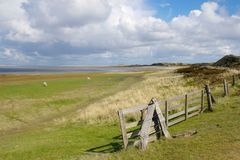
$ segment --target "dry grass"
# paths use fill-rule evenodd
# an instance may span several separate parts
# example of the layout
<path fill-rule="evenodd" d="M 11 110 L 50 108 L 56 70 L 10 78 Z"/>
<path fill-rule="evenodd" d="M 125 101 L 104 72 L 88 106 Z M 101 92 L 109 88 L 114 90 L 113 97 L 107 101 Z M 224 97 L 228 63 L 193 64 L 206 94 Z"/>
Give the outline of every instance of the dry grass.
<path fill-rule="evenodd" d="M 151 98 L 155 97 L 160 100 L 163 100 L 174 97 L 178 95 L 182 95 L 187 92 L 195 90 L 200 87 L 207 83 L 211 84 L 221 82 L 224 78 L 233 76 L 240 73 L 238 70 L 222 68 L 210 67 L 191 67 L 187 68 L 186 67 L 178 69 L 178 73 L 187 73 L 187 78 L 183 78 L 183 76 L 175 73 L 174 74 L 174 70 L 166 70 L 158 72 L 151 73 L 146 75 L 144 81 L 131 86 L 130 88 L 124 91 L 119 92 L 116 94 L 103 99 L 90 105 L 86 108 L 79 110 L 77 114 L 72 120 L 86 123 L 99 123 L 116 121 L 116 114 L 119 109 L 132 107 L 137 106 L 143 104 L 148 104 Z M 126 118 L 130 119 L 140 115 L 134 115 Z"/>
<path fill-rule="evenodd" d="M 191 77 L 194 78 L 196 83 L 205 84 L 205 83 L 212 84 L 218 83 L 220 82 L 227 77 L 230 77 L 230 79 L 232 75 L 235 75 L 240 74 L 240 71 L 236 69 L 232 69 L 223 67 L 203 66 L 193 66 L 195 65 L 184 68 L 181 68 L 177 70 L 177 73 L 183 74 L 187 77 Z"/>
<path fill-rule="evenodd" d="M 106 74 L 104 73 L 95 73 L 93 74 L 80 74 L 34 75 L 0 75 L 0 90 L 1 88 L 0 97 L 0 136 L 5 135 L 8 131 L 17 130 L 21 130 L 27 127 L 32 127 L 44 124 L 51 125 L 54 120 L 57 119 L 58 123 L 66 122 L 68 115 L 82 107 L 86 107 L 90 103 L 124 89 L 133 83 L 137 82 L 142 73 L 133 73 L 129 74 L 111 73 Z M 48 80 L 49 87 L 42 87 L 42 80 Z M 86 79 L 89 76 L 91 80 Z"/>
<path fill-rule="evenodd" d="M 185 93 L 196 89 L 196 85 L 195 87 L 189 85 L 189 81 L 192 79 L 186 79 L 181 76 L 174 74 L 171 72 L 162 71 L 164 72 L 153 73 L 155 74 L 146 75 L 144 80 L 141 82 L 133 85 L 126 90 L 119 92 L 114 95 L 105 98 L 90 105 L 86 108 L 78 110 L 77 116 L 74 116 L 73 121 L 77 122 L 76 121 L 88 123 L 99 123 L 115 121 L 117 117 L 116 114 L 119 109 L 132 107 L 137 106 L 141 104 L 146 104 L 150 101 L 153 96 L 160 100 L 164 100 L 171 97 L 184 94 Z"/>

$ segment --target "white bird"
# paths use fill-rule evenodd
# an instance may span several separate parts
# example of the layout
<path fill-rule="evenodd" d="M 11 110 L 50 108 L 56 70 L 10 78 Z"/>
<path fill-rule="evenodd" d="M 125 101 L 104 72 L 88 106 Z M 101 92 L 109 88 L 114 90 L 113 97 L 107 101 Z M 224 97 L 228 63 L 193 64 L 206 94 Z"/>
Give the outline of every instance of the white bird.
<path fill-rule="evenodd" d="M 91 80 L 91 78 L 89 77 L 86 78 L 89 80 Z"/>
<path fill-rule="evenodd" d="M 48 85 L 46 81 L 44 81 L 43 84 L 44 87 L 47 87 Z"/>

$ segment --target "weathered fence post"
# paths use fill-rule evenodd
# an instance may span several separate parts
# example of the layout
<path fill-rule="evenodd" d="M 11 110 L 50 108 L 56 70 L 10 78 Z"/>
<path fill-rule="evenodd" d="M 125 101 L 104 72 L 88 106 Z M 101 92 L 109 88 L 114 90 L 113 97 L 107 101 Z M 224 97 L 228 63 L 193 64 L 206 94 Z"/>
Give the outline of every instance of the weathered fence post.
<path fill-rule="evenodd" d="M 232 86 L 235 86 L 237 82 L 236 81 L 236 76 L 234 74 L 233 76 L 232 79 L 233 77 Z"/>
<path fill-rule="evenodd" d="M 204 110 L 204 90 L 202 90 L 201 93 L 201 112 L 205 111 Z"/>
<path fill-rule="evenodd" d="M 157 98 L 152 98 L 151 102 L 149 104 L 147 109 L 147 113 L 142 125 L 139 136 L 140 136 L 140 146 L 142 150 L 144 150 L 148 147 L 147 146 L 149 139 L 149 132 L 152 121 L 154 122 L 155 126 L 156 127 L 154 127 L 157 134 L 161 131 L 159 130 L 161 130 L 164 136 L 168 139 L 172 138 L 171 137 L 171 136 L 167 129 L 164 116 L 163 115 L 159 105 L 156 99 Z M 157 135 L 157 138 L 160 138 L 159 135 Z"/>
<path fill-rule="evenodd" d="M 212 103 L 216 103 L 216 101 L 212 94 L 211 93 L 211 97 Z"/>
<path fill-rule="evenodd" d="M 208 105 L 208 109 L 209 111 L 213 111 L 212 106 L 212 98 L 210 89 L 208 84 L 206 84 L 205 87 L 205 89 L 207 96 Z"/>
<path fill-rule="evenodd" d="M 228 85 L 226 80 L 225 78 L 223 82 L 224 84 L 224 96 L 228 96 L 229 92 L 228 94 Z"/>
<path fill-rule="evenodd" d="M 168 127 L 168 101 L 166 99 L 165 104 L 165 119 L 166 127 Z"/>
<path fill-rule="evenodd" d="M 139 123 L 142 123 L 144 119 L 144 114 L 145 110 L 141 110 L 140 113 L 141 111 L 141 115 Z"/>
<path fill-rule="evenodd" d="M 185 98 L 185 120 L 189 119 L 188 118 L 188 95 L 186 93 Z"/>
<path fill-rule="evenodd" d="M 156 109 L 155 107 L 157 113 L 159 122 L 160 122 L 160 126 L 162 130 L 163 134 L 167 139 L 171 139 L 172 138 L 168 130 L 165 122 L 165 118 L 163 116 L 162 112 L 160 108 L 160 106 L 156 99 L 157 98 L 153 98 L 152 100 L 154 103 L 156 107 Z"/>
<path fill-rule="evenodd" d="M 126 129 L 124 116 L 122 110 L 118 111 L 118 113 L 120 121 L 120 126 L 123 139 L 124 147 L 124 149 L 126 149 L 128 144 L 128 139 Z"/>
<path fill-rule="evenodd" d="M 147 109 L 147 113 L 144 121 L 142 125 L 140 133 L 141 149 L 144 150 L 147 148 L 148 141 L 149 137 L 149 132 L 150 126 L 152 122 L 153 115 L 156 107 L 155 106 L 154 104 L 150 105 L 149 105 Z"/>

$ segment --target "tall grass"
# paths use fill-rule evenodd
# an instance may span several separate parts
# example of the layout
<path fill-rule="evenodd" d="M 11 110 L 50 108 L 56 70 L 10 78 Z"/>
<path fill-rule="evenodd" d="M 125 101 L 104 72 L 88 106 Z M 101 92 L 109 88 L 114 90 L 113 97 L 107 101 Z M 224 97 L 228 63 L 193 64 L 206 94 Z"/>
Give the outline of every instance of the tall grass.
<path fill-rule="evenodd" d="M 132 107 L 137 106 L 143 104 L 148 104 L 151 98 L 155 97 L 160 100 L 164 100 L 173 96 L 181 95 L 189 91 L 195 90 L 198 87 L 189 85 L 192 80 L 191 78 L 186 79 L 181 76 L 176 76 L 175 74 L 171 74 L 164 72 L 159 72 L 149 75 L 144 76 L 144 80 L 139 83 L 134 84 L 130 86 L 127 90 L 122 91 L 89 105 L 87 108 L 79 109 L 76 115 L 73 119 L 74 123 L 75 122 L 96 123 L 111 122 L 115 121 L 117 117 L 117 112 L 119 109 Z"/>

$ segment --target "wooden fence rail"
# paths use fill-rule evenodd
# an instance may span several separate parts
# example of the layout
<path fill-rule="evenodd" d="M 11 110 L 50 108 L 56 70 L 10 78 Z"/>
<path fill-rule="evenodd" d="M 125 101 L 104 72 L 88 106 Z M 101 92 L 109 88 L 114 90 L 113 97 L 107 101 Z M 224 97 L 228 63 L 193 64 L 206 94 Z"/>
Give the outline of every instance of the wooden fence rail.
<path fill-rule="evenodd" d="M 164 136 L 167 138 L 171 138 L 167 128 L 177 124 L 202 113 L 207 109 L 210 111 L 213 111 L 213 103 L 215 103 L 215 99 L 211 93 L 210 87 L 207 83 L 204 88 L 204 89 L 191 92 L 184 95 L 179 96 L 163 101 L 159 101 L 155 98 L 152 99 L 149 104 L 141 105 L 136 107 L 124 109 L 118 111 L 122 136 L 125 150 L 129 144 L 133 144 L 144 150 L 147 146 L 148 142 L 159 139 L 160 137 Z M 126 122 L 126 116 L 136 113 L 140 114 L 140 118 L 132 122 Z M 228 97 L 229 93 L 226 79 L 224 82 L 224 95 Z M 237 85 L 237 80 L 235 76 L 233 76 L 233 86 Z M 207 102 L 204 101 L 206 97 Z"/>
<path fill-rule="evenodd" d="M 163 127 L 164 125 L 166 128 L 186 120 L 203 112 L 206 108 L 204 105 L 204 100 L 205 90 L 196 91 L 183 95 L 185 96 L 180 96 L 167 100 L 163 102 L 155 99 L 152 104 L 144 105 L 127 109 L 123 109 L 118 112 L 120 121 L 121 130 L 124 146 L 126 149 L 129 143 L 129 139 L 136 138 L 140 138 L 140 141 L 136 140 L 135 144 L 141 142 L 140 147 L 145 150 L 148 142 L 154 140 L 159 139 L 161 134 L 160 132 L 164 132 Z M 132 113 L 136 113 L 136 112 L 140 113 L 141 117 L 138 121 L 132 122 L 126 122 L 125 116 Z M 156 125 L 157 123 L 155 119 L 157 116 L 158 120 L 160 124 Z M 145 136 L 143 139 L 143 135 Z M 167 134 L 169 133 L 164 133 Z"/>

